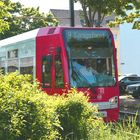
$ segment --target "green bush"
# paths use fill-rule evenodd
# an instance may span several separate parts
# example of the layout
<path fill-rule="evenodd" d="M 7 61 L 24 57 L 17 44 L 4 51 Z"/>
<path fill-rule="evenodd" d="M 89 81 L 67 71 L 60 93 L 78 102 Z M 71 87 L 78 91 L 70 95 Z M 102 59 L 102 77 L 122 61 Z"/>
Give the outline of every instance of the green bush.
<path fill-rule="evenodd" d="M 57 138 L 59 137 L 58 128 L 59 127 L 60 127 L 59 123 L 58 116 L 52 108 L 51 109 L 47 108 L 46 104 L 48 96 L 42 92 L 39 88 L 38 84 L 36 82 L 32 84 L 30 83 L 30 79 L 31 80 L 29 76 L 20 75 L 17 73 L 11 73 L 11 74 L 3 76 L 2 74 L 0 77 L 0 129 L 0 139 L 10 140 L 21 139 L 25 139 L 25 140 L 29 139 L 33 140 L 46 139 L 52 139 Z"/>
<path fill-rule="evenodd" d="M 38 83 L 36 82 L 31 83 L 31 77 L 27 75 L 21 75 L 17 73 L 13 73 L 5 75 L 0 75 L 0 139 L 9 140 L 37 140 L 41 139 L 48 140 L 72 139 L 76 140 L 83 139 L 89 139 L 91 135 L 92 129 L 96 129 L 103 123 L 102 119 L 97 117 L 95 113 L 98 113 L 96 108 L 91 106 L 88 102 L 88 98 L 84 96 L 82 92 L 78 93 L 75 89 L 70 90 L 68 93 L 61 96 L 57 95 L 57 94 L 53 96 L 49 96 L 39 89 Z"/>
<path fill-rule="evenodd" d="M 128 139 L 135 140 L 140 139 L 140 128 L 136 124 L 136 118 L 124 122 L 118 123 L 109 123 L 107 124 L 103 123 L 102 118 L 97 116 L 98 112 L 96 107 L 91 106 L 88 102 L 88 97 L 85 97 L 82 92 L 79 92 L 75 89 L 68 91 L 68 93 L 60 96 L 60 95 L 49 96 L 42 91 L 41 91 L 37 82 L 30 83 L 31 77 L 27 75 L 20 75 L 17 73 L 13 73 L 5 75 L 0 75 L 0 140 L 98 140 L 130 140 Z"/>
<path fill-rule="evenodd" d="M 77 92 L 77 90 L 75 89 L 73 89 L 69 91 L 67 95 L 67 98 L 64 97 L 61 104 L 58 104 L 56 111 L 59 116 L 59 118 L 61 126 L 64 129 L 61 129 L 60 133 L 63 139 L 77 140 L 84 139 L 84 140 L 89 139 L 90 133 L 91 130 L 95 128 L 93 127 L 98 127 L 100 123 L 103 123 L 102 118 L 96 116 L 98 112 L 96 107 L 92 107 L 91 104 L 88 103 L 88 98 L 84 96 L 82 92 Z M 61 98 L 63 98 L 62 96 Z"/>

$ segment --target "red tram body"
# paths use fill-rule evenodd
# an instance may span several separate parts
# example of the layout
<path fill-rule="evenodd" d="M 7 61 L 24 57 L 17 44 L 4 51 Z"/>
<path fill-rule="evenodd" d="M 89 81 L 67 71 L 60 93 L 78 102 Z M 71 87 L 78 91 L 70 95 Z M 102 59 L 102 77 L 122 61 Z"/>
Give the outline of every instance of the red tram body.
<path fill-rule="evenodd" d="M 61 94 L 71 88 L 75 88 L 79 91 L 82 91 L 89 95 L 89 100 L 93 105 L 97 105 L 100 111 L 103 115 L 105 121 L 114 121 L 118 120 L 119 112 L 119 94 L 117 65 L 116 50 L 112 33 L 109 28 L 85 28 L 63 27 L 44 27 L 36 30 L 25 33 L 0 41 L 0 67 L 4 73 L 11 72 L 18 70 L 22 74 L 32 74 L 34 78 L 40 82 L 42 87 L 48 94 L 59 93 Z M 85 66 L 87 62 L 90 66 L 96 70 L 96 74 L 94 75 L 90 73 L 82 72 L 81 68 Z M 95 76 L 95 78 L 92 77 Z"/>

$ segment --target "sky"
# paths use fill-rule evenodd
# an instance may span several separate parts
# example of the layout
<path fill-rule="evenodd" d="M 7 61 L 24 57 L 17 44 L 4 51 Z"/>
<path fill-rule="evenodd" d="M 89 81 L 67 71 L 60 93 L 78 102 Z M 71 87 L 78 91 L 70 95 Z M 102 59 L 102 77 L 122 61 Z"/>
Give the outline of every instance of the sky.
<path fill-rule="evenodd" d="M 136 74 L 140 75 L 140 30 L 135 30 L 133 29 L 132 31 L 132 24 L 127 24 L 129 23 L 125 24 L 124 24 L 120 26 L 120 34 L 121 48 L 120 46 L 121 63 L 123 63 L 123 65 L 121 65 L 121 70 L 123 74 L 133 73 Z"/>
<path fill-rule="evenodd" d="M 120 50 L 121 55 L 120 53 L 121 59 L 120 57 L 121 63 L 124 65 L 121 65 L 121 73 L 123 74 L 134 73 L 140 75 L 140 30 L 132 30 L 132 24 L 124 24 L 120 26 L 120 39 L 121 43 Z M 45 13 L 49 12 L 49 9 L 69 9 L 69 0 L 34 0 L 12 0 L 10 1 L 16 2 L 18 1 L 24 5 L 28 7 L 40 7 L 40 11 Z M 74 4 L 74 9 L 78 10 L 81 9 L 80 4 Z"/>
<path fill-rule="evenodd" d="M 24 5 L 28 7 L 38 7 L 38 6 L 40 7 L 40 11 L 43 12 L 47 13 L 48 11 L 49 13 L 49 9 L 69 9 L 69 0 L 11 0 L 12 2 L 16 2 L 18 1 Z M 74 5 L 75 9 L 79 10 L 81 8 L 79 3 L 75 4 Z"/>

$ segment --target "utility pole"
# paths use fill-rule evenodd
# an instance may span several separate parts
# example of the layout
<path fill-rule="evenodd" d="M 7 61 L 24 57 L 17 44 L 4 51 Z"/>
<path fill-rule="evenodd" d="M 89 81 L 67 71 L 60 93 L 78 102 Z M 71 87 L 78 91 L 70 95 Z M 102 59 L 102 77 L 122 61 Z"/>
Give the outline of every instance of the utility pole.
<path fill-rule="evenodd" d="M 70 16 L 70 26 L 74 27 L 75 26 L 74 23 L 75 25 L 74 20 L 74 0 L 69 0 L 69 4 Z"/>

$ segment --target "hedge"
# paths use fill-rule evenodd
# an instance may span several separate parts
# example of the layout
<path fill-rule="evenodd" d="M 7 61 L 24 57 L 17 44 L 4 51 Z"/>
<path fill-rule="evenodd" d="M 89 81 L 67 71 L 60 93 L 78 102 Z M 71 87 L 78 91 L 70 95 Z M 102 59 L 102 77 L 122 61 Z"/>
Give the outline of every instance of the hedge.
<path fill-rule="evenodd" d="M 31 82 L 31 77 L 28 75 L 21 75 L 17 72 L 13 73 L 4 75 L 0 74 L 0 139 L 11 140 L 58 140 L 63 139 L 67 140 L 70 139 L 78 140 L 83 139 L 85 140 L 89 138 L 93 129 L 97 129 L 103 122 L 102 118 L 95 116 L 98 112 L 96 107 L 93 107 L 88 101 L 88 97 L 84 96 L 83 92 L 79 92 L 75 89 L 71 89 L 68 93 L 61 96 L 57 94 L 50 96 L 43 92 L 40 88 L 38 82 Z"/>

